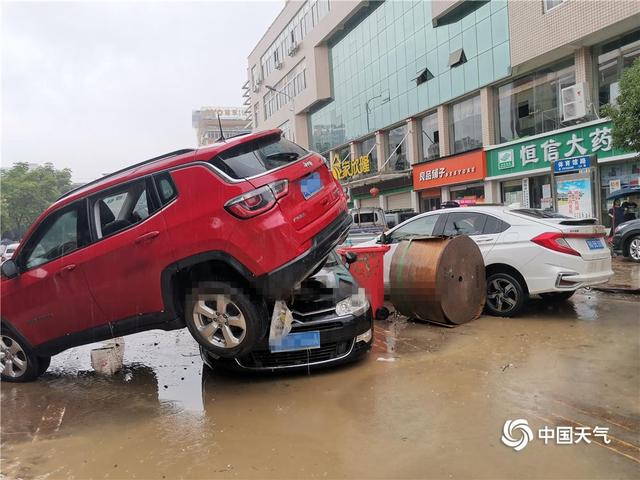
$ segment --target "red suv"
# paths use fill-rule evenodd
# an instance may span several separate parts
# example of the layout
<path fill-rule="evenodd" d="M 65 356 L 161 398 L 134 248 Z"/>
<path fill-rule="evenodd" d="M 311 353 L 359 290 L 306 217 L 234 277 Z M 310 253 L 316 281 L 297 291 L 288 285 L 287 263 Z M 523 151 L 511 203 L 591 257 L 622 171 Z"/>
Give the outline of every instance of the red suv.
<path fill-rule="evenodd" d="M 274 300 L 287 298 L 298 283 L 320 268 L 334 247 L 345 239 L 351 222 L 342 188 L 331 174 L 324 159 L 283 138 L 279 129 L 237 137 L 197 150 L 181 150 L 137 164 L 69 192 L 47 209 L 30 228 L 12 259 L 1 265 L 1 364 L 3 381 L 28 381 L 45 372 L 51 356 L 71 347 L 155 328 L 170 330 L 187 326 L 196 340 L 214 356 L 232 358 L 246 353 L 267 334 L 270 308 Z"/>

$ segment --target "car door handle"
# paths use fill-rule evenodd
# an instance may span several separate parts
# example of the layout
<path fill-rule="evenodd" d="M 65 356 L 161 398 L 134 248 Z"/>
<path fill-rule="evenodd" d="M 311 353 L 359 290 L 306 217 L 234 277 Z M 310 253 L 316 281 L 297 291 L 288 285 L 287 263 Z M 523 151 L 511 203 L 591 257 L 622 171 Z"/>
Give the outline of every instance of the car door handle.
<path fill-rule="evenodd" d="M 480 237 L 475 237 L 474 240 L 478 243 L 487 243 L 493 241 L 493 239 L 492 237 L 482 236 Z"/>
<path fill-rule="evenodd" d="M 150 241 L 156 238 L 160 233 L 159 231 L 153 231 L 142 235 L 138 237 L 135 241 L 136 245 L 137 244 L 147 241 Z"/>
<path fill-rule="evenodd" d="M 57 271 L 58 275 L 63 275 L 66 273 L 71 272 L 76 269 L 77 265 L 75 264 L 70 264 L 63 267 L 58 272 Z"/>

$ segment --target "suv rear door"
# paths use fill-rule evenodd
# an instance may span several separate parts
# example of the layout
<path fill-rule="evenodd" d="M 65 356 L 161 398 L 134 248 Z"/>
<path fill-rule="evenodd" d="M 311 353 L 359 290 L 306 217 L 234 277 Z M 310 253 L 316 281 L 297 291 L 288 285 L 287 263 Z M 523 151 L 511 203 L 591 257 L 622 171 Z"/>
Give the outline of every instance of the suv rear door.
<path fill-rule="evenodd" d="M 106 313 L 110 322 L 135 317 L 141 314 L 160 312 L 164 309 L 161 287 L 161 274 L 171 256 L 171 245 L 167 236 L 165 222 L 160 210 L 151 177 L 145 177 L 103 191 L 90 197 L 89 202 L 91 228 L 96 239 L 91 248 L 91 256 L 87 260 L 88 283 L 98 304 Z"/>
<path fill-rule="evenodd" d="M 257 188 L 279 180 L 288 180 L 288 194 L 277 201 L 282 213 L 296 230 L 301 230 L 326 213 L 329 208 L 339 200 L 341 193 L 322 157 L 311 153 L 299 146 L 275 133 L 233 147 L 218 154 L 211 162 L 214 166 L 233 179 L 245 179 Z"/>

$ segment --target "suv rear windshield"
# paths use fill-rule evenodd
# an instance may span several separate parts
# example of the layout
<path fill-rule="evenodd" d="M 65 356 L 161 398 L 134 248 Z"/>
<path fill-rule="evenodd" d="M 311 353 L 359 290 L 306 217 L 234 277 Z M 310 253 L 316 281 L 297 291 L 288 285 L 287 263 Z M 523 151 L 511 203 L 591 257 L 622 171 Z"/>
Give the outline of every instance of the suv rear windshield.
<path fill-rule="evenodd" d="M 270 135 L 265 137 L 236 146 L 220 153 L 211 160 L 211 164 L 232 178 L 239 179 L 259 175 L 297 160 L 308 154 L 309 152 L 292 142 L 277 135 Z"/>
<path fill-rule="evenodd" d="M 542 218 L 540 219 L 549 218 L 572 218 L 565 215 L 552 211 L 543 210 L 537 209 L 515 209 L 511 211 L 513 212 L 529 216 L 535 218 Z"/>

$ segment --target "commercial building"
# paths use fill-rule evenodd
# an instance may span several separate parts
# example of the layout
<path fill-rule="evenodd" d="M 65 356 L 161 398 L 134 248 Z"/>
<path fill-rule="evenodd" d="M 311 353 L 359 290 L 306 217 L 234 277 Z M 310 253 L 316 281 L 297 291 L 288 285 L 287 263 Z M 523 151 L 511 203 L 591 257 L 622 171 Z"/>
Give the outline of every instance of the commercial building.
<path fill-rule="evenodd" d="M 245 117 L 244 109 L 239 107 L 204 107 L 192 112 L 192 125 L 196 132 L 198 144 L 200 146 L 207 145 L 215 142 L 221 135 L 220 125 L 222 128 L 222 134 L 225 138 L 250 132 L 251 130 L 249 123 Z"/>
<path fill-rule="evenodd" d="M 354 1 L 308 0 L 303 2 L 289 1 L 248 57 L 248 80 L 245 88 L 253 128 L 281 127 L 287 137 L 328 157 L 335 175 L 349 189 L 355 205 L 379 205 L 388 210 L 406 208 L 423 211 L 438 208 L 442 201 L 454 200 L 464 204 L 483 202 L 504 203 L 577 212 L 576 198 L 580 199 L 580 215 L 594 214 L 606 222 L 607 196 L 613 189 L 639 183 L 640 165 L 633 152 L 622 152 L 612 149 L 609 120 L 599 118 L 600 106 L 616 100 L 621 72 L 640 56 L 640 2 L 630 0 L 585 2 L 580 0 L 478 1 L 459 0 L 362 2 Z M 578 190 L 592 185 L 589 192 Z"/>

